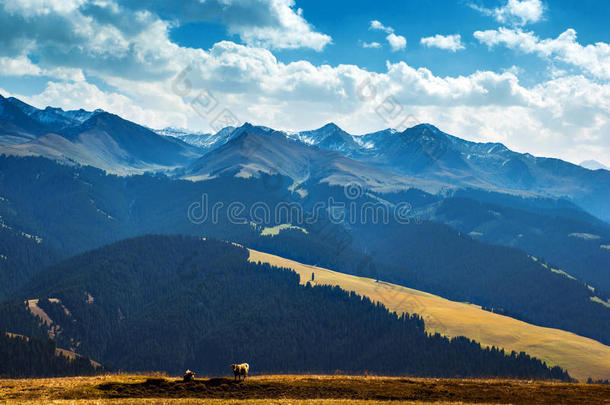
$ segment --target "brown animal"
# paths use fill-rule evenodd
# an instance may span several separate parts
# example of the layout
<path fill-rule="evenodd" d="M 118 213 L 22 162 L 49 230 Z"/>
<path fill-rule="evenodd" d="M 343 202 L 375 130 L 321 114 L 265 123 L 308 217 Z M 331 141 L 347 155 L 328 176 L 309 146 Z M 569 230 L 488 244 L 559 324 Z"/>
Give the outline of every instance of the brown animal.
<path fill-rule="evenodd" d="M 189 382 L 194 380 L 195 374 L 195 373 L 189 370 L 187 370 L 184 375 L 183 379 L 185 382 Z"/>
<path fill-rule="evenodd" d="M 249 371 L 249 364 L 247 363 L 243 363 L 241 364 L 232 364 L 232 368 L 234 373 L 235 379 L 237 379 L 243 376 L 244 381 Z"/>

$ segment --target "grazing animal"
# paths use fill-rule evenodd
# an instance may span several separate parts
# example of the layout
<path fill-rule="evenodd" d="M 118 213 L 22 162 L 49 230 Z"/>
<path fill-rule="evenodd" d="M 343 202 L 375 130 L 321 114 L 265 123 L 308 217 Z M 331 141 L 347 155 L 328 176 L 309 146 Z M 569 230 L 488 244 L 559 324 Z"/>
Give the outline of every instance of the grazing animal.
<path fill-rule="evenodd" d="M 247 363 L 243 363 L 241 364 L 233 364 L 231 365 L 234 373 L 235 379 L 237 379 L 243 376 L 244 381 L 249 371 L 249 364 Z"/>
<path fill-rule="evenodd" d="M 195 373 L 190 370 L 187 370 L 184 375 L 183 380 L 185 382 L 189 382 L 194 380 L 195 374 Z"/>

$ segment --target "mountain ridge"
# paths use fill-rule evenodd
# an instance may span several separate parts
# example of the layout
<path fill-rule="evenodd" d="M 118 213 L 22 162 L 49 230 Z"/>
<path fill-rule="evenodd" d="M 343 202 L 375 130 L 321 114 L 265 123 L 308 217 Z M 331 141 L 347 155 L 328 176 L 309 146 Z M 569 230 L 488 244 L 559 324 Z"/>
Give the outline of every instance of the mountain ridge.
<path fill-rule="evenodd" d="M 271 175 L 278 174 L 291 178 L 295 187 L 304 183 L 327 183 L 332 185 L 359 184 L 378 191 L 387 191 L 416 187 L 435 192 L 441 189 L 440 182 L 422 180 L 407 176 L 399 176 L 385 169 L 361 162 L 334 151 L 307 144 L 285 136 L 282 132 L 245 125 L 232 132 L 231 139 L 221 146 L 208 152 L 189 166 L 181 177 L 191 180 L 203 180 L 225 175 L 248 178 L 263 173 Z"/>
<path fill-rule="evenodd" d="M 581 166 L 590 170 L 603 170 L 610 171 L 609 167 L 595 160 L 585 160 L 578 165 Z"/>
<path fill-rule="evenodd" d="M 542 197 L 567 198 L 605 221 L 610 221 L 610 206 L 605 199 L 610 193 L 610 171 L 600 170 L 592 171 L 557 158 L 536 157 L 528 153 L 514 152 L 501 143 L 493 142 L 479 143 L 465 140 L 446 133 L 430 124 L 420 124 L 399 133 L 388 129 L 358 136 L 348 134 L 332 122 L 316 130 L 289 133 L 247 123 L 232 130 L 223 145 L 228 144 L 235 135 L 243 132 L 274 133 L 309 146 L 314 146 L 322 150 L 332 151 L 359 162 L 384 169 L 406 179 L 413 185 L 416 178 L 420 187 L 428 191 L 437 192 L 443 187 L 447 189 L 472 188 L 518 195 L 537 195 Z M 433 187 L 426 188 L 426 182 L 433 182 Z M 209 153 L 215 149 L 210 147 Z"/>
<path fill-rule="evenodd" d="M 94 166 L 112 173 L 127 174 L 174 169 L 189 163 L 203 154 L 201 149 L 175 138 L 161 136 L 144 127 L 113 114 L 99 109 L 94 111 L 76 110 L 65 111 L 61 109 L 51 107 L 41 110 L 13 98 L 1 97 L 0 102 L 0 153 L 21 156 L 41 156 L 53 159 L 69 164 L 75 163 Z"/>

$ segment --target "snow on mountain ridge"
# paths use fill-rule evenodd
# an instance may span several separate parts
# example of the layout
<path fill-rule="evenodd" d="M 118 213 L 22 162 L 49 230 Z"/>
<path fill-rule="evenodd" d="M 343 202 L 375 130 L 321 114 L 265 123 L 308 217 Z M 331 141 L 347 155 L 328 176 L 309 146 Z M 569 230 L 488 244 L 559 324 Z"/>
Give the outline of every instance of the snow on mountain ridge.
<path fill-rule="evenodd" d="M 597 170 L 601 169 L 605 170 L 610 171 L 610 168 L 603 164 L 595 160 L 587 160 L 580 163 L 580 166 L 590 170 Z"/>

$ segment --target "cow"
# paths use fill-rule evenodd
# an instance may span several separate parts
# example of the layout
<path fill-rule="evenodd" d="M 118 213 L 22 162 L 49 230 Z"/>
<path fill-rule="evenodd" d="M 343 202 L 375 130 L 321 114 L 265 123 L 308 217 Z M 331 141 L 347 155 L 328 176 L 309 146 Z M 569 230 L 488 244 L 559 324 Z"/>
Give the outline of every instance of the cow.
<path fill-rule="evenodd" d="M 235 379 L 237 379 L 241 377 L 242 375 L 243 377 L 244 381 L 249 371 L 249 365 L 248 363 L 236 364 L 235 363 L 231 365 L 234 373 Z"/>
<path fill-rule="evenodd" d="M 194 381 L 195 373 L 190 370 L 187 370 L 184 375 L 183 380 L 185 382 L 189 382 Z"/>

